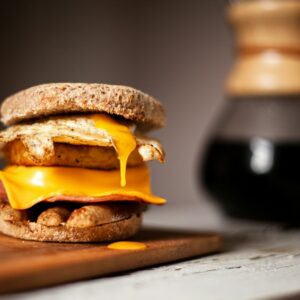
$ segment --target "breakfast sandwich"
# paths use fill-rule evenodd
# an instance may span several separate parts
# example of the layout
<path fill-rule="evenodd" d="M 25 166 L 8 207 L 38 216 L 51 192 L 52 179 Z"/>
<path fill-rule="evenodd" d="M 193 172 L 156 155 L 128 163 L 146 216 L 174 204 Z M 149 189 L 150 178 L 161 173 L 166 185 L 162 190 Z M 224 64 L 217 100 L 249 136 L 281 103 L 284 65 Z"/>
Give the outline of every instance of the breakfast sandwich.
<path fill-rule="evenodd" d="M 118 240 L 127 238 L 135 234 L 141 226 L 142 214 L 148 204 L 161 205 L 165 203 L 165 199 L 152 194 L 150 184 L 150 175 L 146 162 L 154 159 L 164 163 L 165 157 L 164 151 L 159 141 L 149 138 L 146 134 L 149 130 L 163 127 L 165 123 L 165 115 L 161 103 L 149 95 L 130 87 L 102 84 L 68 83 L 50 83 L 29 88 L 5 99 L 1 107 L 1 121 L 7 126 L 0 134 L 1 150 L 7 165 L 0 173 L 0 232 L 21 239 L 43 241 L 70 242 L 93 242 Z"/>

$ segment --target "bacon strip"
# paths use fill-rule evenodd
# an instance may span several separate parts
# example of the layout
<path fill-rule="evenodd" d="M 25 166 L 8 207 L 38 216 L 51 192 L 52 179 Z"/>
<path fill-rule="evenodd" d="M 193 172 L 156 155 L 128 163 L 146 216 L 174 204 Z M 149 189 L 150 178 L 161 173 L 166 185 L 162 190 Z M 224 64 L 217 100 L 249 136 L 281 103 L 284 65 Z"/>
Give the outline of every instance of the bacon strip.
<path fill-rule="evenodd" d="M 98 203 L 116 201 L 125 201 L 144 202 L 143 200 L 139 198 L 134 196 L 121 195 L 113 194 L 115 195 L 102 196 L 98 197 L 76 196 L 57 195 L 44 200 L 42 201 L 49 202 L 65 201 L 67 202 L 88 203 Z M 4 187 L 1 181 L 0 182 L 0 199 L 4 202 L 8 202 L 8 200 L 6 192 Z"/>
<path fill-rule="evenodd" d="M 86 203 L 97 203 L 110 201 L 128 201 L 143 202 L 143 200 L 134 196 L 120 195 L 115 194 L 117 195 L 112 195 L 96 197 L 74 196 L 57 195 L 44 200 L 44 201 L 48 202 L 65 201 L 73 202 Z"/>
<path fill-rule="evenodd" d="M 7 203 L 8 201 L 7 195 L 4 187 L 1 181 L 0 182 L 0 201 L 5 202 Z"/>

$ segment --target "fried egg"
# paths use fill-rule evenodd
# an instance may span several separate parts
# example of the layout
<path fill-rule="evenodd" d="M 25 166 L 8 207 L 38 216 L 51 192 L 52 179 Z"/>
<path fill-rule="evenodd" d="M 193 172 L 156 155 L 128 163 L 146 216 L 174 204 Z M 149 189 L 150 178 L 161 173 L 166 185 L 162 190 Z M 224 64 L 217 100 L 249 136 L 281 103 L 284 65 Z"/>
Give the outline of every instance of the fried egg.
<path fill-rule="evenodd" d="M 87 115 L 62 116 L 46 118 L 27 123 L 20 124 L 12 126 L 0 132 L 0 140 L 2 147 L 6 144 L 17 140 L 21 141 L 32 157 L 37 161 L 45 159 L 48 160 L 55 155 L 54 143 L 64 143 L 74 145 L 84 145 L 104 147 L 113 147 L 117 150 L 112 136 L 105 130 L 97 127 L 93 119 Z M 143 136 L 135 135 L 137 147 L 137 150 L 144 161 L 157 160 L 164 163 L 165 157 L 165 153 L 159 141 Z M 135 125 L 126 125 L 134 135 L 135 129 Z"/>

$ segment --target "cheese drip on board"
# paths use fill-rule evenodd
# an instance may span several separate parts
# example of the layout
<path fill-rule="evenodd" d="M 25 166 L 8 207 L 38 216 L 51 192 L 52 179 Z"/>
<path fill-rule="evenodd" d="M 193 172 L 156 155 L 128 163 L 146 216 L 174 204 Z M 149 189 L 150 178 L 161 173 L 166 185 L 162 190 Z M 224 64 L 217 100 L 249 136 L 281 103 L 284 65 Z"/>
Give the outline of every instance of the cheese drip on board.
<path fill-rule="evenodd" d="M 146 244 L 140 242 L 124 241 L 118 241 L 120 242 L 115 242 L 110 244 L 107 246 L 109 249 L 118 250 L 143 250 L 147 248 Z"/>
<path fill-rule="evenodd" d="M 131 153 L 135 150 L 136 146 L 136 139 L 127 126 L 119 123 L 112 118 L 107 115 L 101 114 L 96 114 L 91 117 L 95 123 L 96 128 L 104 130 L 112 137 L 113 143 L 117 152 L 120 163 L 120 169 L 121 185 L 123 188 L 126 184 L 126 167 L 128 158 Z"/>
<path fill-rule="evenodd" d="M 151 204 L 164 204 L 167 200 L 153 195 L 150 188 L 150 175 L 146 165 L 134 168 L 127 169 L 127 183 L 125 187 L 120 187 L 119 176 L 119 170 L 114 170 L 110 171 L 67 167 L 41 167 L 9 166 L 0 172 L 0 178 L 7 194 L 10 205 L 15 209 L 27 209 L 38 203 L 59 195 L 63 196 L 94 197 L 103 198 L 102 202 L 113 201 L 139 201 Z M 88 199 L 85 203 L 89 203 Z"/>

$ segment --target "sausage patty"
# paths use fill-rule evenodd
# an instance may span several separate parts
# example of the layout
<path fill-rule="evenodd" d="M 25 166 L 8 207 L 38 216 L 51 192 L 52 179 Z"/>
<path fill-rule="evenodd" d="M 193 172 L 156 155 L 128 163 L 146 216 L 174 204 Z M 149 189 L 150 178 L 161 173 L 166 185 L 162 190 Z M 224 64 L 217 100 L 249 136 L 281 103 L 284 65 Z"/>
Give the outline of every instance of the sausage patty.
<path fill-rule="evenodd" d="M 88 146 L 86 145 L 74 145 L 63 143 L 54 143 L 54 148 L 55 152 L 54 156 L 46 156 L 39 161 L 35 160 L 20 140 L 15 140 L 8 143 L 5 147 L 5 156 L 8 164 L 16 165 L 33 166 L 39 165 L 42 166 L 67 166 L 89 168 L 97 168 L 106 170 L 119 168 L 119 162 L 116 151 L 113 147 Z M 131 167 L 137 166 L 143 164 L 143 159 L 137 150 L 134 150 L 130 156 L 127 165 Z"/>

